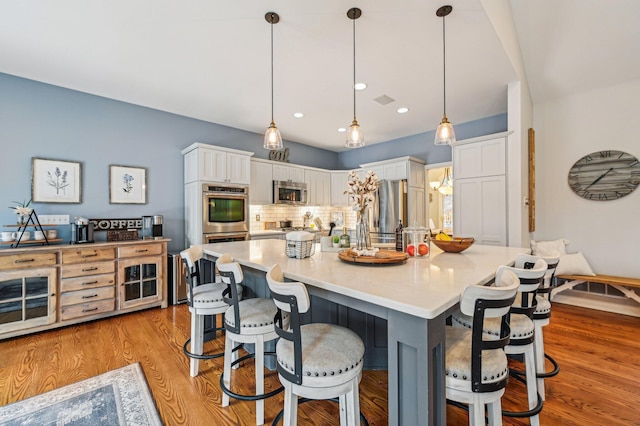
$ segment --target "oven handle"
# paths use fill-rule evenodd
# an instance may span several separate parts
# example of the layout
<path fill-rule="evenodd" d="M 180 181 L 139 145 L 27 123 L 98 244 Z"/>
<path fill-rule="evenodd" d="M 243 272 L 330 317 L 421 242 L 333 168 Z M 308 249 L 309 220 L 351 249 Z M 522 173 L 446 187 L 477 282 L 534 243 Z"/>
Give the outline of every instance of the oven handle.
<path fill-rule="evenodd" d="M 215 241 L 217 240 L 209 241 L 209 237 L 210 238 L 220 237 L 220 240 L 225 240 L 225 239 L 241 237 L 245 240 L 249 240 L 249 233 L 247 232 L 242 232 L 240 233 L 235 233 L 213 234 L 205 234 L 203 235 L 203 239 L 205 244 L 217 242 Z"/>
<path fill-rule="evenodd" d="M 248 194 L 242 194 L 232 193 L 222 192 L 206 191 L 202 193 L 204 197 L 215 196 L 224 197 L 222 198 L 229 199 L 237 199 L 244 200 L 248 199 Z"/>

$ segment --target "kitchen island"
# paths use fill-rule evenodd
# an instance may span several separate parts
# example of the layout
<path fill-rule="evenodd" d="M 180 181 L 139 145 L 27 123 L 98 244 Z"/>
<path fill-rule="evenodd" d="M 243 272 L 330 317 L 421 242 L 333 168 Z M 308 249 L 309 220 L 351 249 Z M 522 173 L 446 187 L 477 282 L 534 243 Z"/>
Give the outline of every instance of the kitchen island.
<path fill-rule="evenodd" d="M 336 253 L 320 251 L 318 246 L 314 255 L 305 259 L 288 258 L 285 254 L 285 241 L 271 240 L 254 240 L 204 245 L 206 257 L 214 261 L 224 253 L 228 253 L 244 267 L 264 272 L 276 263 L 280 265 L 286 278 L 305 283 L 310 294 L 387 320 L 388 355 L 389 425 L 446 425 L 444 359 L 444 337 L 445 319 L 457 306 L 462 289 L 470 285 L 481 285 L 492 281 L 498 266 L 512 264 L 520 253 L 529 253 L 529 248 L 516 248 L 474 245 L 461 254 L 444 253 L 434 246 L 430 259 L 412 258 L 401 264 L 369 266 L 347 263 L 339 260 Z"/>

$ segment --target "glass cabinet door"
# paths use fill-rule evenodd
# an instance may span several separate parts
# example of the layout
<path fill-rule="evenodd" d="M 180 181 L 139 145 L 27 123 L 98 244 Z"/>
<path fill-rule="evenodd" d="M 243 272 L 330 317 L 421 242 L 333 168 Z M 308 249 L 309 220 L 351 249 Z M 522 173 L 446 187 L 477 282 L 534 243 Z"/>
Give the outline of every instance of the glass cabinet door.
<path fill-rule="evenodd" d="M 161 279 L 162 257 L 147 257 L 149 258 L 131 259 L 124 260 L 119 262 L 120 292 L 120 309 L 155 302 L 161 300 L 162 296 L 162 284 Z"/>
<path fill-rule="evenodd" d="M 22 270 L 3 272 L 0 276 L 0 333 L 49 324 L 55 322 L 56 312 L 56 299 L 53 290 L 56 280 L 56 268 L 40 268 L 42 269 Z"/>

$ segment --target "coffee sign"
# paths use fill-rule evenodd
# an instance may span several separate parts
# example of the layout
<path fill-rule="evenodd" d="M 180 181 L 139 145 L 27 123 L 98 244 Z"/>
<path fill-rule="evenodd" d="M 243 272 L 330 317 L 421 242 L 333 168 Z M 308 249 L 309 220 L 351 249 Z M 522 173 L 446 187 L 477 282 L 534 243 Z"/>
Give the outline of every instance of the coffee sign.
<path fill-rule="evenodd" d="M 108 231 L 121 230 L 142 229 L 142 218 L 131 218 L 129 219 L 90 219 L 90 221 L 94 226 L 94 231 Z"/>

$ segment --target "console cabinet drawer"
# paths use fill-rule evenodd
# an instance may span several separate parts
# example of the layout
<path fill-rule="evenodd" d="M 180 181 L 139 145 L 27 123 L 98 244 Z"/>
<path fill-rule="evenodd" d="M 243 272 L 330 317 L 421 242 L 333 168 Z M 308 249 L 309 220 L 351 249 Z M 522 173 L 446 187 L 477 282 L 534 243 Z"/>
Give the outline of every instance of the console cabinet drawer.
<path fill-rule="evenodd" d="M 56 252 L 50 252 L 48 253 L 25 253 L 0 256 L 0 270 L 29 269 L 45 266 L 52 266 L 56 264 Z"/>
<path fill-rule="evenodd" d="M 83 248 L 85 249 L 69 250 L 62 251 L 62 264 L 82 263 L 99 261 L 104 260 L 110 260 L 115 258 L 115 252 L 113 248 L 103 248 L 99 249 L 91 248 Z"/>
<path fill-rule="evenodd" d="M 66 306 L 71 305 L 96 301 L 110 298 L 113 299 L 115 295 L 115 286 L 109 287 L 102 287 L 62 293 L 60 300 L 63 311 Z"/>
<path fill-rule="evenodd" d="M 115 274 L 109 274 L 72 278 L 68 278 L 61 280 L 61 286 L 60 288 L 61 292 L 81 290 L 91 288 L 111 286 L 115 286 Z"/>
<path fill-rule="evenodd" d="M 157 255 L 162 253 L 162 248 L 163 248 L 161 244 L 137 244 L 118 248 L 118 258 L 124 258 L 141 256 L 152 255 Z"/>
<path fill-rule="evenodd" d="M 66 278 L 83 276 L 96 275 L 102 274 L 111 273 L 115 272 L 115 261 L 109 261 L 107 262 L 98 262 L 87 264 L 70 265 L 66 265 L 61 267 L 61 278 Z"/>
<path fill-rule="evenodd" d="M 68 320 L 80 317 L 110 312 L 114 310 L 115 304 L 115 299 L 107 299 L 93 302 L 89 302 L 75 305 L 62 307 L 61 312 L 61 320 Z"/>

